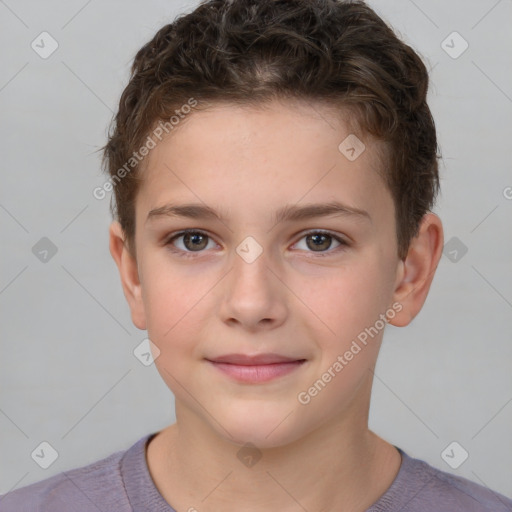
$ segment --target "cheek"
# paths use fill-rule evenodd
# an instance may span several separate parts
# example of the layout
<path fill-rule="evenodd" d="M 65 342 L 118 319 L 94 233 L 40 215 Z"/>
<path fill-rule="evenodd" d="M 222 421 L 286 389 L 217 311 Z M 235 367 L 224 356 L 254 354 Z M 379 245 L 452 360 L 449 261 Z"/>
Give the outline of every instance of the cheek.
<path fill-rule="evenodd" d="M 159 355 L 155 360 L 155 365 L 161 377 L 176 396 L 185 399 L 180 384 L 190 379 L 190 367 L 183 363 L 194 358 L 194 353 L 198 348 L 197 344 L 198 336 L 197 328 L 202 305 L 201 298 L 209 288 L 204 285 L 199 278 L 185 280 L 176 273 L 168 269 L 164 270 L 155 265 L 146 274 L 144 297 L 148 337 L 159 348 Z"/>
<path fill-rule="evenodd" d="M 336 349 L 342 348 L 367 327 L 373 325 L 381 313 L 385 312 L 390 291 L 383 276 L 383 270 L 379 263 L 378 258 L 370 254 L 337 269 L 331 269 L 319 280 L 308 282 L 306 286 L 303 281 L 300 296 L 307 306 L 304 310 L 310 320 L 309 325 L 318 325 L 317 333 L 322 333 L 322 338 L 327 346 Z M 296 286 L 300 289 L 301 285 L 298 281 Z"/>
<path fill-rule="evenodd" d="M 170 346 L 180 351 L 187 339 L 192 339 L 192 327 L 197 321 L 196 317 L 201 308 L 201 300 L 211 287 L 205 278 L 199 273 L 184 276 L 178 266 L 174 269 L 161 258 L 147 259 L 145 263 L 143 286 L 143 299 L 146 315 L 149 338 L 159 347 L 162 352 L 168 351 Z"/>

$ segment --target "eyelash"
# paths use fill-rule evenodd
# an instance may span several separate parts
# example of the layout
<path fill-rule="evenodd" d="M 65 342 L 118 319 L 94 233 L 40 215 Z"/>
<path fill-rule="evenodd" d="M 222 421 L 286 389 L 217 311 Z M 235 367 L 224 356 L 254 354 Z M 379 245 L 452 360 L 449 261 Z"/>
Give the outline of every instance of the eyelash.
<path fill-rule="evenodd" d="M 196 229 L 186 229 L 170 236 L 165 243 L 169 250 L 181 257 L 188 258 L 193 258 L 205 251 L 184 251 L 173 246 L 172 242 L 181 237 L 187 234 L 199 234 L 204 236 L 211 240 L 212 237 L 203 231 Z M 349 243 L 342 238 L 329 231 L 323 230 L 311 230 L 311 231 L 304 233 L 299 240 L 299 241 L 310 235 L 317 234 L 326 235 L 332 238 L 341 245 L 333 250 L 331 250 L 315 253 L 315 251 L 307 251 L 313 253 L 317 257 L 325 257 L 340 250 L 343 250 L 349 247 Z"/>

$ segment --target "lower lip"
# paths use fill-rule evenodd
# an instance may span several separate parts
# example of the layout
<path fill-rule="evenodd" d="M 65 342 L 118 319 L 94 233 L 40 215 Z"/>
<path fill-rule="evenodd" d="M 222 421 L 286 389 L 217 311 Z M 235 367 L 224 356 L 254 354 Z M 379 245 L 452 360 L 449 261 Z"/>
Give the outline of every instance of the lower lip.
<path fill-rule="evenodd" d="M 209 361 L 214 367 L 236 380 L 246 382 L 255 383 L 266 382 L 289 374 L 299 368 L 306 361 L 302 360 L 282 363 L 267 364 L 261 365 L 241 365 Z"/>

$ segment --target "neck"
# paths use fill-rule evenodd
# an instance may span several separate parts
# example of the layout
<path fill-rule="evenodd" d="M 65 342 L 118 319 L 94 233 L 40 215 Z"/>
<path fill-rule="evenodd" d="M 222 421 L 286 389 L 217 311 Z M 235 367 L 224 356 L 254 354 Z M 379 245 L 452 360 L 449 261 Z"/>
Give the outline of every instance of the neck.
<path fill-rule="evenodd" d="M 270 510 L 295 511 L 301 508 L 308 510 L 364 512 L 388 489 L 399 470 L 401 459 L 398 451 L 367 428 L 367 417 L 358 422 L 331 421 L 293 443 L 260 451 L 241 450 L 241 446 L 221 437 L 192 413 L 180 411 L 177 423 L 163 430 L 153 439 L 148 448 L 148 465 L 155 484 L 166 501 L 177 510 L 208 512 L 222 510 L 228 512 L 240 510 L 241 501 L 245 512 L 257 512 Z"/>

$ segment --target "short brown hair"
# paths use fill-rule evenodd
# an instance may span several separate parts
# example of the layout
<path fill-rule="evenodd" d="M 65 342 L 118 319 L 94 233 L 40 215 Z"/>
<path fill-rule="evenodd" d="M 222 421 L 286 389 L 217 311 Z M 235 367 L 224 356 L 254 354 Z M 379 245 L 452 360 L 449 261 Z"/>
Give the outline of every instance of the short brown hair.
<path fill-rule="evenodd" d="M 354 111 L 361 130 L 385 142 L 387 158 L 383 175 L 395 203 L 398 256 L 405 259 L 411 239 L 417 234 L 421 219 L 432 207 L 439 189 L 437 144 L 435 124 L 426 101 L 429 79 L 426 67 L 416 52 L 396 36 L 392 29 L 362 0 L 208 0 L 200 3 L 193 12 L 179 16 L 174 22 L 163 27 L 137 52 L 132 66 L 130 80 L 121 97 L 118 110 L 111 127 L 108 142 L 103 149 L 103 163 L 115 188 L 115 209 L 111 206 L 112 215 L 120 222 L 130 249 L 135 255 L 135 199 L 141 179 L 141 166 L 133 162 L 133 172 L 120 172 L 157 123 L 167 120 L 192 98 L 208 104 L 217 101 L 239 104 L 258 104 L 274 98 L 292 98 L 323 101 L 335 106 L 345 105 Z"/>

